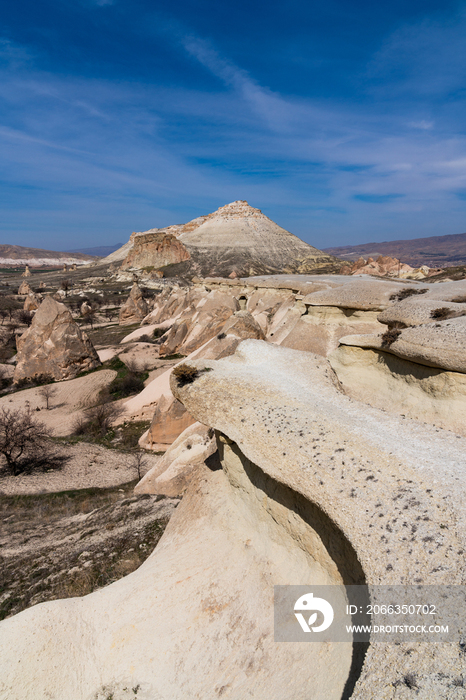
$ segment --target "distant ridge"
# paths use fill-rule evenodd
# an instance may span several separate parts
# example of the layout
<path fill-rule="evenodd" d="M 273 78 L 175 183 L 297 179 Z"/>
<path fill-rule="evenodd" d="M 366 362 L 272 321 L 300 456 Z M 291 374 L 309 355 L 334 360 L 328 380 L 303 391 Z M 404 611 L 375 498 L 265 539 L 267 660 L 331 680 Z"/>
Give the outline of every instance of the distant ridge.
<path fill-rule="evenodd" d="M 326 253 L 350 260 L 355 260 L 360 257 L 376 259 L 379 255 L 395 257 L 414 267 L 425 265 L 432 267 L 452 267 L 466 264 L 466 233 L 436 236 L 406 240 L 387 241 L 378 243 L 370 243 L 352 246 L 335 247 L 324 249 Z"/>
<path fill-rule="evenodd" d="M 19 266 L 28 265 L 31 267 L 52 267 L 65 264 L 70 265 L 76 264 L 81 265 L 95 261 L 95 257 L 81 253 L 74 253 L 55 251 L 4 244 L 0 246 L 0 265 L 5 266 Z"/>
<path fill-rule="evenodd" d="M 69 250 L 64 252 L 71 253 L 79 253 L 93 256 L 98 257 L 104 257 L 112 253 L 117 250 L 124 244 L 119 243 L 118 244 L 107 246 L 101 246 L 86 248 Z"/>

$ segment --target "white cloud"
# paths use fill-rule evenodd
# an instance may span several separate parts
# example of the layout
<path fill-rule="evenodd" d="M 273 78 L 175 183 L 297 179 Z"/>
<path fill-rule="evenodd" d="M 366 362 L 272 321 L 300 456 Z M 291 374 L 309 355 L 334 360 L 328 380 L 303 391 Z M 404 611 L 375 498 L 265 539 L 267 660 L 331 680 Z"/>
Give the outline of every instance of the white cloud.
<path fill-rule="evenodd" d="M 419 121 L 415 121 L 409 122 L 409 126 L 416 129 L 427 130 L 431 130 L 434 126 L 434 121 L 421 120 Z"/>

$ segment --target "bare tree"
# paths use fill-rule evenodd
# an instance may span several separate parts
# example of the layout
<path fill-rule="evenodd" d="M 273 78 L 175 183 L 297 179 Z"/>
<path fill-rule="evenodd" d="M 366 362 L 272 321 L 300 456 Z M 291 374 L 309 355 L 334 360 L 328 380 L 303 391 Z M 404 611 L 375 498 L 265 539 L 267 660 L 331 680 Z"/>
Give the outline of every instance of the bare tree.
<path fill-rule="evenodd" d="M 132 464 L 137 472 L 138 478 L 140 481 L 142 477 L 142 472 L 146 465 L 146 460 L 144 454 L 141 452 L 137 452 L 133 454 Z"/>
<path fill-rule="evenodd" d="M 94 324 L 96 321 L 96 311 L 95 309 L 91 309 L 86 315 L 84 318 L 87 320 L 93 330 Z"/>
<path fill-rule="evenodd" d="M 39 389 L 39 395 L 45 400 L 46 404 L 46 409 L 49 410 L 50 399 L 55 395 L 57 390 L 54 386 L 50 384 L 46 384 Z"/>
<path fill-rule="evenodd" d="M 77 417 L 73 426 L 73 433 L 77 435 L 89 435 L 95 437 L 104 437 L 109 430 L 113 422 L 122 412 L 122 408 L 114 403 L 106 400 L 104 396 L 101 403 L 85 410 L 85 412 Z"/>
<path fill-rule="evenodd" d="M 43 424 L 33 418 L 30 410 L 15 410 L 2 407 L 0 411 L 0 453 L 5 457 L 8 470 L 15 476 L 24 471 L 24 460 L 31 457 L 36 458 L 44 452 L 47 440 L 50 436 L 50 430 Z"/>
<path fill-rule="evenodd" d="M 24 310 L 20 310 L 17 315 L 18 322 L 23 325 L 30 326 L 32 322 L 33 316 L 34 315 L 30 312 L 32 311 Z"/>

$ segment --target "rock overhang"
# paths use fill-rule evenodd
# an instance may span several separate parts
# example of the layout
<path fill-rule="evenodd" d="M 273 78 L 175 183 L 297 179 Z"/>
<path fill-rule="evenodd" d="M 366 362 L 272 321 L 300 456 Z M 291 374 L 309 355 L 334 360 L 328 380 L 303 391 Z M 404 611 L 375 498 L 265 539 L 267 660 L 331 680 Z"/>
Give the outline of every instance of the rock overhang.
<path fill-rule="evenodd" d="M 199 377 L 181 388 L 172 377 L 172 391 L 194 417 L 225 435 L 236 444 L 246 457 L 280 483 L 284 483 L 315 503 L 340 527 L 357 551 L 368 581 L 372 583 L 406 583 L 421 579 L 424 583 L 459 582 L 464 578 L 463 556 L 446 558 L 447 540 L 459 551 L 466 532 L 460 522 L 466 489 L 459 480 L 466 441 L 455 434 L 391 415 L 350 399 L 338 391 L 335 378 L 328 362 L 323 357 L 271 345 L 262 341 L 246 340 L 241 343 L 235 355 L 218 361 L 198 361 L 191 363 L 199 369 Z M 421 515 L 420 535 L 413 541 L 404 541 L 406 514 L 401 511 L 409 498 L 418 504 L 409 508 L 409 521 Z M 451 526 L 441 547 L 431 554 L 421 538 L 436 535 L 446 521 Z M 384 552 L 380 551 L 380 526 L 386 537 Z M 394 519 L 399 520 L 389 531 L 384 528 Z M 432 573 L 440 559 L 443 570 Z M 385 555 L 385 549 L 391 549 L 392 557 Z"/>

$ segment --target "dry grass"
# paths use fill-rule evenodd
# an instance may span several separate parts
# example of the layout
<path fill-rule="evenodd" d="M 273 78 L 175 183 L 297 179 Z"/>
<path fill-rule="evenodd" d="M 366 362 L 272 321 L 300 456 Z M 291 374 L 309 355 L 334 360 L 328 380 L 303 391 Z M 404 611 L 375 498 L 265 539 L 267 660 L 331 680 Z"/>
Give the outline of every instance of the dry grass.
<path fill-rule="evenodd" d="M 430 314 L 432 319 L 440 320 L 450 318 L 454 313 L 452 310 L 447 307 L 438 307 L 440 308 L 433 309 Z"/>
<path fill-rule="evenodd" d="M 175 367 L 172 372 L 173 375 L 176 379 L 179 386 L 184 386 L 188 384 L 193 383 L 195 379 L 199 377 L 199 371 L 197 368 L 184 364 L 182 364 Z"/>
<path fill-rule="evenodd" d="M 390 300 L 395 301 L 401 301 L 409 297 L 414 295 L 418 295 L 427 293 L 428 289 L 418 289 L 410 287 L 401 290 L 395 293 L 390 296 Z"/>
<path fill-rule="evenodd" d="M 0 619 L 13 615 L 30 606 L 47 600 L 84 595 L 115 581 L 138 568 L 153 550 L 159 540 L 178 501 L 149 495 L 133 496 L 134 481 L 122 486 L 105 489 L 94 488 L 51 494 L 39 494 L 31 496 L 0 496 L 0 516 L 3 521 L 0 543 L 2 548 L 0 583 Z"/>
<path fill-rule="evenodd" d="M 401 334 L 401 329 L 393 328 L 386 331 L 381 337 L 381 343 L 383 348 L 387 348 L 391 346 L 398 338 Z"/>

